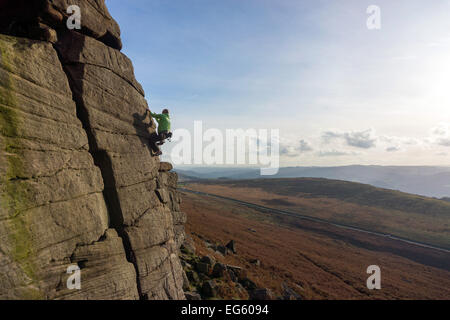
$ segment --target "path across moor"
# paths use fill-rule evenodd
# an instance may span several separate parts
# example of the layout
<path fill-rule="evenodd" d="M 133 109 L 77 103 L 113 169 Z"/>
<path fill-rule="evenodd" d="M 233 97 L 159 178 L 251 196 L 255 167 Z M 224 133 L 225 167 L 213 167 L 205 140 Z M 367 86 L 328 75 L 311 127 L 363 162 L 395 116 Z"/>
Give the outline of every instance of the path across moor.
<path fill-rule="evenodd" d="M 402 242 L 421 247 L 435 250 L 447 253 L 450 253 L 450 250 L 432 245 L 407 239 L 400 237 L 394 235 L 371 231 L 352 226 L 337 223 L 329 221 L 324 219 L 312 217 L 289 211 L 277 209 L 256 204 L 232 198 L 222 196 L 214 194 L 197 191 L 192 190 L 183 188 L 178 188 L 178 190 L 195 194 L 213 197 L 237 203 L 244 205 L 248 207 L 259 209 L 300 219 L 302 219 L 330 225 L 340 228 L 364 233 L 369 234 Z"/>

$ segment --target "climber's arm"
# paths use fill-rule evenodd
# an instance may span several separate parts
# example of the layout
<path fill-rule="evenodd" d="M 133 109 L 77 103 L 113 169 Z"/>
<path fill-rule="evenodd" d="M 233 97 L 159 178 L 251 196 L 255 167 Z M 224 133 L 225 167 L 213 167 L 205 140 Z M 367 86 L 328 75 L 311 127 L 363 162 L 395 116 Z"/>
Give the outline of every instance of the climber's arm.
<path fill-rule="evenodd" d="M 161 119 L 161 115 L 159 114 L 154 113 L 150 112 L 150 115 L 157 120 L 160 120 Z"/>

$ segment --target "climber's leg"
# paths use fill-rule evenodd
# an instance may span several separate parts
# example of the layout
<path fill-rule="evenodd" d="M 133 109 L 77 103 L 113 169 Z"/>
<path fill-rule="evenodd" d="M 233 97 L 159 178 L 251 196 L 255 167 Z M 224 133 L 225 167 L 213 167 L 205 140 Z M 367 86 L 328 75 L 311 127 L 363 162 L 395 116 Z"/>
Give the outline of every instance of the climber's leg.
<path fill-rule="evenodd" d="M 156 156 L 161 155 L 162 153 L 159 147 L 159 145 L 161 145 L 167 137 L 167 131 L 163 131 L 158 134 L 153 134 L 150 141 L 150 145 L 152 149 L 152 150 Z"/>
<path fill-rule="evenodd" d="M 158 153 L 160 152 L 160 148 L 159 147 L 156 143 L 158 141 L 159 137 L 160 136 L 156 133 L 153 133 L 150 138 L 149 140 L 149 144 L 153 152 L 154 153 Z"/>
<path fill-rule="evenodd" d="M 156 142 L 156 144 L 160 146 L 160 145 L 164 144 L 165 141 L 164 141 L 167 137 L 168 131 L 163 131 L 158 134 L 158 138 Z"/>

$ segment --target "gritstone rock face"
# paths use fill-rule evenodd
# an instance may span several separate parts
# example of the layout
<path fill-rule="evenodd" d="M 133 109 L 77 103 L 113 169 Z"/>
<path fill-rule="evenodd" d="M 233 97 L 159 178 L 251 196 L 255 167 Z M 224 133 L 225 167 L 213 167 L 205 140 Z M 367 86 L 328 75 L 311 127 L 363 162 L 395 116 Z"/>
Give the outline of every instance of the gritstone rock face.
<path fill-rule="evenodd" d="M 121 53 L 120 29 L 108 12 L 103 0 L 76 0 L 69 3 L 79 5 L 83 17 L 81 30 L 69 30 L 66 26 L 68 1 L 26 1 L 13 0 L 2 2 L 0 12 L 0 299 L 183 299 L 183 272 L 178 256 L 179 247 L 184 240 L 185 215 L 180 212 L 176 173 L 171 172 L 171 164 L 161 164 L 156 156 L 152 158 L 148 141 L 155 129 L 145 115 L 147 105 L 142 88 L 135 78 L 131 61 Z M 80 267 L 81 290 L 67 288 L 67 268 L 72 265 Z"/>

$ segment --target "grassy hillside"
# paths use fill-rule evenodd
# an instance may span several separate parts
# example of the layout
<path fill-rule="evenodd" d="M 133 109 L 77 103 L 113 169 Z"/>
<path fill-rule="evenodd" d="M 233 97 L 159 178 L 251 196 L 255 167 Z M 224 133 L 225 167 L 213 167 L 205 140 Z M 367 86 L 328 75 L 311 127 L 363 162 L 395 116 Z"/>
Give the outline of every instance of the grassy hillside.
<path fill-rule="evenodd" d="M 204 181 L 189 184 L 189 188 L 230 197 L 275 208 L 286 210 L 374 231 L 391 234 L 416 241 L 432 244 L 450 249 L 450 203 L 445 201 L 391 190 L 378 188 L 368 185 L 344 181 L 312 178 L 293 178 L 291 179 L 272 179 Z"/>
<path fill-rule="evenodd" d="M 255 281 L 258 287 L 271 289 L 276 295 L 281 295 L 283 283 L 295 290 L 304 299 L 444 299 L 450 296 L 450 286 L 449 257 L 440 252 L 392 240 L 388 238 L 337 228 L 332 226 L 270 213 L 270 211 L 253 208 L 231 201 L 192 193 L 182 192 L 182 210 L 188 215 L 186 231 L 194 239 L 198 255 L 213 255 L 219 262 L 242 267 L 246 270 L 250 278 Z M 382 290 L 367 290 L 366 285 L 367 274 L 366 267 L 373 264 L 379 265 L 382 270 Z M 226 255 L 216 254 L 205 244 L 205 238 L 214 243 L 225 243 L 232 239 L 236 242 L 237 254 Z M 254 260 L 260 260 L 260 265 L 253 264 Z"/>
<path fill-rule="evenodd" d="M 370 185 L 344 181 L 314 178 L 290 178 L 286 179 L 266 179 L 250 180 L 228 181 L 220 181 L 224 184 L 242 187 L 259 188 L 279 195 L 313 197 L 324 197 L 333 198 L 363 205 L 374 206 L 386 209 L 392 209 L 420 213 L 432 216 L 437 215 L 445 215 L 450 218 L 450 204 L 440 200 L 401 192 L 388 189 L 377 188 Z"/>

